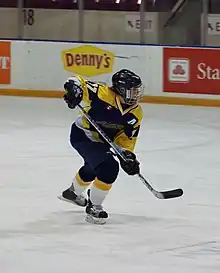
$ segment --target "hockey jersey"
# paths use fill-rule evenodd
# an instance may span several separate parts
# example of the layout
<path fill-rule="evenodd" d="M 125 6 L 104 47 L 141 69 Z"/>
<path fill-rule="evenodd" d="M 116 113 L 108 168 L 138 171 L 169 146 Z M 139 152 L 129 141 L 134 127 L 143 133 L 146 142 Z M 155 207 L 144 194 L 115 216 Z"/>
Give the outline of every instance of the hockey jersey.
<path fill-rule="evenodd" d="M 83 98 L 81 104 L 94 121 L 95 121 L 114 143 L 126 149 L 133 151 L 135 146 L 136 141 L 140 128 L 141 121 L 143 115 L 141 106 L 137 104 L 130 106 L 122 104 L 119 96 L 112 91 L 109 87 L 103 84 L 90 81 L 86 80 L 79 76 L 72 78 L 76 81 L 81 84 L 83 91 Z M 96 142 L 103 142 L 102 138 L 84 116 L 80 115 L 77 119 L 75 123 L 77 127 L 83 130 L 89 139 Z"/>

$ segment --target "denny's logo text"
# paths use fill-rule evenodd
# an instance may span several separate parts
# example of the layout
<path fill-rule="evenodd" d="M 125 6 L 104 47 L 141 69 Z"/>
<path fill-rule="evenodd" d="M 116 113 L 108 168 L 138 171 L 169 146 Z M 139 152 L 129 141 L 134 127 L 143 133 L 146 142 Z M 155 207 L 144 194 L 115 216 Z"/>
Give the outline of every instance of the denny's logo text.
<path fill-rule="evenodd" d="M 90 77 L 93 76 L 112 72 L 113 68 L 114 59 L 114 55 L 111 52 L 103 50 L 97 47 L 85 45 L 67 50 L 62 51 L 62 58 L 64 66 L 64 68 L 68 71 L 78 74 L 82 76 Z"/>

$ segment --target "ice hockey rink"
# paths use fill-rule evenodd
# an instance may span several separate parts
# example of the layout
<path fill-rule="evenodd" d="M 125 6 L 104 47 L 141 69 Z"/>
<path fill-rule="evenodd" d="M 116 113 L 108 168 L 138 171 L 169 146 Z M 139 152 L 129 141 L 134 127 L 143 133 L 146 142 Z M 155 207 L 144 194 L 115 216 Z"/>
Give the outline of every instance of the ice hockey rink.
<path fill-rule="evenodd" d="M 0 269 L 1 273 L 118 273 L 220 273 L 220 108 L 212 108 L 143 104 L 144 118 L 136 148 L 136 152 L 141 164 L 141 172 L 157 190 L 164 190 L 181 187 L 184 191 L 184 197 L 171 200 L 158 200 L 152 194 L 136 177 L 130 177 L 121 171 L 119 177 L 105 203 L 105 207 L 111 216 L 106 225 L 101 226 L 85 223 L 83 209 L 58 200 L 57 196 L 70 185 L 72 176 L 82 164 L 82 160 L 70 146 L 68 140 L 70 126 L 77 114 L 75 110 L 70 111 L 61 99 L 49 99 L 0 97 Z"/>

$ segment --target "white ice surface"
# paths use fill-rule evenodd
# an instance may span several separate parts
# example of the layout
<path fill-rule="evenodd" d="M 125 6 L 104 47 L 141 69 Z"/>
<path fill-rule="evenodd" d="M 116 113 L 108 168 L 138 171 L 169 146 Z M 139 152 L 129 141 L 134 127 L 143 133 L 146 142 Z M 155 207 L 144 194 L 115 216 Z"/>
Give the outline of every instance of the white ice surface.
<path fill-rule="evenodd" d="M 122 171 L 104 205 L 111 215 L 106 226 L 95 226 L 85 222 L 83 210 L 57 199 L 61 191 L 69 186 L 73 175 L 81 165 L 82 161 L 69 145 L 68 140 L 70 126 L 76 115 L 74 111 L 69 111 L 63 101 L 58 99 L 41 99 L 0 97 L 0 273 L 7 273 L 124 273 L 220 273 L 220 109 L 159 105 L 144 105 L 144 119 L 136 149 L 137 154 L 142 164 L 142 172 L 156 188 L 162 190 L 179 187 L 184 188 L 184 197 L 173 200 L 157 200 L 136 177 L 128 177 Z"/>

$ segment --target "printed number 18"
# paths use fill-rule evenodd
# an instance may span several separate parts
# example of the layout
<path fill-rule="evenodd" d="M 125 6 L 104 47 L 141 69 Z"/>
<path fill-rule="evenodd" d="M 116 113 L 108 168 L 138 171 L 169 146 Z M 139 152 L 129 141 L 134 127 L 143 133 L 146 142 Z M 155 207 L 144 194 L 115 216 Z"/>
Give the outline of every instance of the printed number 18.
<path fill-rule="evenodd" d="M 24 25 L 26 25 L 30 26 L 34 25 L 35 21 L 35 17 L 34 19 L 35 13 L 33 9 L 23 9 L 24 21 Z"/>

